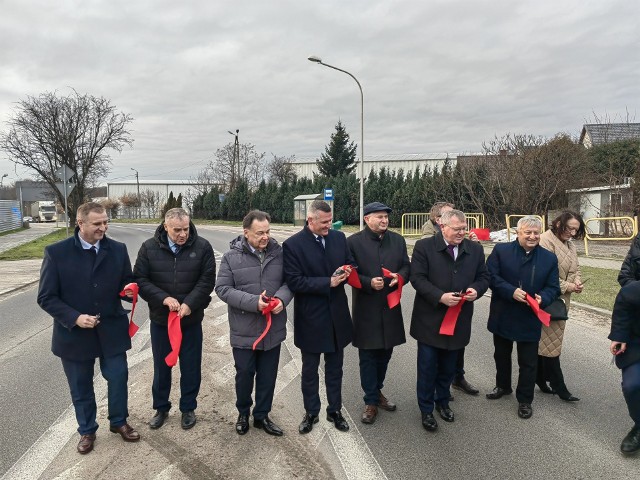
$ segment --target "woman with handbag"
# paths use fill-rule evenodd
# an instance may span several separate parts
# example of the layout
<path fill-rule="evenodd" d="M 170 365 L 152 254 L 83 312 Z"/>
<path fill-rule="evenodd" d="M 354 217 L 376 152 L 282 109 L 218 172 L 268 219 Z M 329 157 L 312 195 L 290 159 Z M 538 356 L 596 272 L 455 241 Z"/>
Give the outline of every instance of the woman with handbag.
<path fill-rule="evenodd" d="M 565 302 L 568 312 L 570 304 L 571 293 L 581 293 L 583 289 L 576 250 L 573 240 L 583 239 L 585 232 L 585 225 L 581 216 L 577 212 L 565 211 L 551 222 L 551 227 L 541 235 L 540 246 L 554 253 L 558 259 L 560 289 L 562 294 L 560 298 Z M 560 357 L 566 320 L 558 320 L 551 322 L 549 327 L 543 326 L 538 352 L 538 367 L 536 383 L 542 392 L 557 394 L 563 401 L 575 402 L 580 399 L 571 394 L 566 386 L 560 364 Z"/>

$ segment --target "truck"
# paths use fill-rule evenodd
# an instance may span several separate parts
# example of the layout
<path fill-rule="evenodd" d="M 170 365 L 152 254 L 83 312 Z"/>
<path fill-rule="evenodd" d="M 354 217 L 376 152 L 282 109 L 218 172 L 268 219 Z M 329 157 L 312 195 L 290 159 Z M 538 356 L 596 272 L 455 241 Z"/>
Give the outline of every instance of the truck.
<path fill-rule="evenodd" d="M 56 207 L 55 202 L 51 201 L 35 201 L 31 203 L 29 211 L 34 222 L 52 222 L 57 221 L 57 211 Z"/>

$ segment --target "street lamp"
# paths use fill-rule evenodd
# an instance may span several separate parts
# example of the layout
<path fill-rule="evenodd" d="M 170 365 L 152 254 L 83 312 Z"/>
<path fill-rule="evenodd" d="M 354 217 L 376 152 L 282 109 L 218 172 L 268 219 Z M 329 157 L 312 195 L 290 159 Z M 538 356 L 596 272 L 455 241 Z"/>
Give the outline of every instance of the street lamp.
<path fill-rule="evenodd" d="M 355 80 L 360 91 L 361 107 L 361 133 L 360 156 L 360 203 L 360 230 L 364 229 L 363 228 L 364 186 L 364 125 L 363 102 L 363 91 L 360 83 L 354 75 L 347 71 L 325 63 L 318 56 L 309 56 L 308 60 L 341 72 L 345 73 Z"/>
<path fill-rule="evenodd" d="M 131 170 L 135 172 L 137 187 L 137 199 L 138 203 L 137 210 L 138 218 L 141 218 L 140 211 L 141 200 L 140 195 L 140 194 L 139 173 L 137 169 L 131 168 Z"/>
<path fill-rule="evenodd" d="M 238 137 L 239 133 L 239 129 L 236 129 L 235 133 L 231 131 L 227 132 L 235 137 L 234 148 L 234 158 L 233 160 L 235 165 L 237 165 L 237 181 L 241 180 L 240 179 L 240 173 L 241 171 L 239 157 L 239 139 Z M 234 179 L 235 173 L 234 166 L 233 164 L 231 169 L 232 173 L 232 177 L 231 181 L 230 190 L 233 190 L 235 183 Z"/>
<path fill-rule="evenodd" d="M 8 177 L 8 174 L 4 173 L 0 179 L 0 189 L 3 185 L 3 181 L 5 177 Z"/>

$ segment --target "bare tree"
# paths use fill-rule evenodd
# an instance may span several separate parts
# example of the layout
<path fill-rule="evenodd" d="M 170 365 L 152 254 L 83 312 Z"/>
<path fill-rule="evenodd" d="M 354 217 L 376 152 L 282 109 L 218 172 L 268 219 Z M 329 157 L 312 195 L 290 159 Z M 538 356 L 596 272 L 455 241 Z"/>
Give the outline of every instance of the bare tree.
<path fill-rule="evenodd" d="M 295 160 L 295 155 L 288 157 L 282 156 L 278 156 L 272 153 L 272 160 L 268 164 L 266 169 L 270 180 L 274 181 L 279 185 L 291 182 L 295 179 L 296 175 L 295 167 L 293 163 Z"/>
<path fill-rule="evenodd" d="M 257 152 L 254 145 L 250 144 L 239 144 L 239 167 L 235 158 L 235 148 L 234 143 L 230 143 L 221 148 L 216 151 L 214 159 L 210 161 L 202 174 L 215 183 L 223 185 L 227 191 L 232 190 L 239 179 L 246 181 L 250 188 L 255 188 L 265 176 L 264 160 L 265 154 Z"/>
<path fill-rule="evenodd" d="M 140 192 L 140 206 L 146 209 L 147 214 L 147 218 L 158 218 L 158 216 L 163 204 L 165 203 L 165 198 L 157 191 L 151 189 L 147 189 Z"/>
<path fill-rule="evenodd" d="M 68 199 L 69 217 L 74 222 L 77 207 L 85 201 L 87 188 L 93 186 L 98 178 L 106 176 L 111 164 L 109 150 L 121 151 L 126 146 L 132 147 L 133 140 L 127 128 L 133 117 L 122 112 L 118 112 L 108 99 L 79 93 L 74 90 L 67 96 L 59 96 L 54 92 L 43 93 L 36 97 L 29 96 L 18 102 L 13 115 L 8 122 L 10 131 L 0 134 L 0 146 L 8 155 L 11 161 L 32 170 L 37 178 L 45 181 L 56 194 L 60 203 L 64 206 L 64 198 L 55 185 L 58 181 L 54 172 L 65 164 L 77 174 L 73 180 L 76 184 Z"/>
<path fill-rule="evenodd" d="M 108 214 L 110 218 L 118 218 L 118 209 L 120 206 L 120 202 L 115 199 L 107 198 L 100 201 L 99 203 L 106 209 Z"/>
<path fill-rule="evenodd" d="M 121 218 L 136 218 L 141 204 L 140 199 L 136 193 L 125 193 L 118 199 L 122 207 L 122 211 Z"/>

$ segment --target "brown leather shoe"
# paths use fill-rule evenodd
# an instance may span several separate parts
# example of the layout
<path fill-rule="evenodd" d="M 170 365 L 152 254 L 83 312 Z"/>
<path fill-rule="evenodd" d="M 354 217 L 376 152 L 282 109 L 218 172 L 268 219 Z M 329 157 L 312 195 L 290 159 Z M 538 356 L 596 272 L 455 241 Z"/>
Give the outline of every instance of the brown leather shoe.
<path fill-rule="evenodd" d="M 136 442 L 140 440 L 140 436 L 138 432 L 134 429 L 127 423 L 119 427 L 110 426 L 110 431 L 114 433 L 119 433 L 122 437 L 124 441 L 129 442 Z"/>
<path fill-rule="evenodd" d="M 378 413 L 378 409 L 377 406 L 373 405 L 366 405 L 361 418 L 362 423 L 368 424 L 372 424 L 374 423 Z"/>
<path fill-rule="evenodd" d="M 386 398 L 380 390 L 379 396 L 379 400 L 378 407 L 384 410 L 389 411 L 395 411 L 397 408 L 397 406 Z"/>
<path fill-rule="evenodd" d="M 87 434 L 81 436 L 80 440 L 77 446 L 77 451 L 81 454 L 86 454 L 92 451 L 93 449 L 96 436 L 95 434 Z"/>

